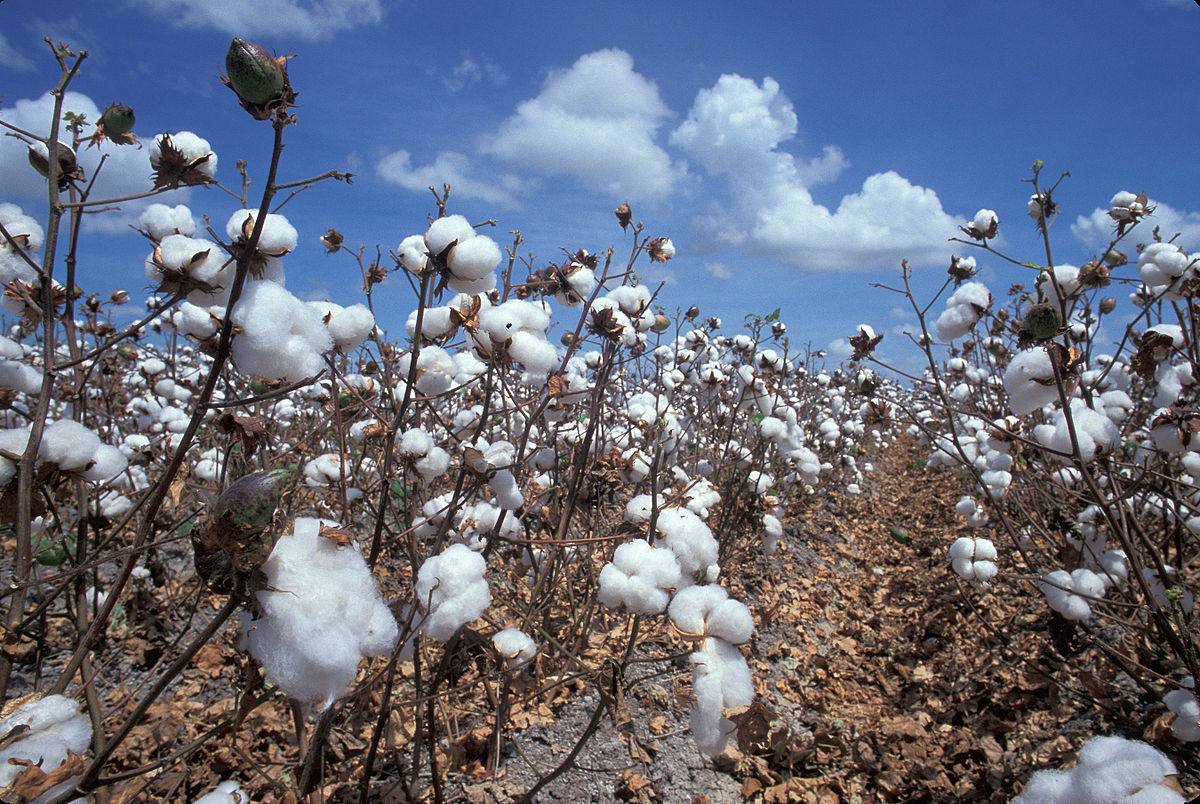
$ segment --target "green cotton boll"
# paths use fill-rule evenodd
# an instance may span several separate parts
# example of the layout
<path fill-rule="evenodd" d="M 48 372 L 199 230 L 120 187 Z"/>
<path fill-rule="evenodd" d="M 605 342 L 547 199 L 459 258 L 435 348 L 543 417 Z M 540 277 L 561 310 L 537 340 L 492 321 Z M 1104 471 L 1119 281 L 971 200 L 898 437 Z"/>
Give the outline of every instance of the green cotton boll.
<path fill-rule="evenodd" d="M 225 63 L 230 85 L 241 99 L 250 104 L 263 105 L 280 97 L 284 90 L 286 81 L 283 69 L 275 58 L 259 45 L 234 37 L 226 56 Z"/>
<path fill-rule="evenodd" d="M 106 132 L 111 135 L 124 135 L 131 131 L 135 122 L 134 110 L 125 104 L 113 104 L 106 108 L 100 120 Z"/>
<path fill-rule="evenodd" d="M 1022 323 L 1022 330 L 1029 336 L 1037 340 L 1044 340 L 1054 337 L 1063 325 L 1061 315 L 1056 305 L 1049 303 L 1043 303 L 1031 306 Z"/>
<path fill-rule="evenodd" d="M 236 480 L 219 496 L 214 507 L 214 513 L 217 518 L 229 518 L 233 524 L 242 527 L 264 527 L 269 524 L 276 508 L 289 474 L 284 470 L 277 469 L 252 473 Z"/>

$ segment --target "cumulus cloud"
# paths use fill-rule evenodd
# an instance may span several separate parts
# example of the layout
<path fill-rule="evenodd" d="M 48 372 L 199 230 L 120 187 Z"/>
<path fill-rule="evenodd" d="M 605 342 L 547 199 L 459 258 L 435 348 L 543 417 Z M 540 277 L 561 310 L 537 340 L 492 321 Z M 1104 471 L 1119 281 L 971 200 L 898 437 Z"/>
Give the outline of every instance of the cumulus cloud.
<path fill-rule="evenodd" d="M 958 222 L 944 211 L 935 191 L 914 185 L 892 170 L 867 177 L 860 191 L 844 196 L 835 211 L 814 201 L 809 187 L 836 179 L 850 163 L 837 146 L 826 146 L 818 157 L 802 162 L 779 146 L 796 138 L 799 123 L 794 109 L 776 81 L 766 77 L 760 85 L 742 76 L 725 74 L 709 89 L 700 90 L 686 119 L 672 134 L 669 141 L 702 166 L 708 174 L 722 178 L 729 191 L 731 203 L 696 223 L 716 245 L 741 246 L 756 254 L 778 259 L 807 270 L 865 270 L 894 266 L 904 257 L 917 264 L 943 261 L 947 254 L 947 239 L 956 235 Z"/>
<path fill-rule="evenodd" d="M 409 190 L 426 193 L 430 186 L 440 190 L 443 184 L 450 184 L 452 198 L 463 199 L 478 199 L 498 206 L 511 207 L 517 206 L 516 196 L 530 189 L 530 183 L 508 174 L 502 175 L 491 181 L 473 177 L 470 161 L 466 155 L 451 151 L 440 151 L 430 164 L 414 166 L 408 150 L 400 149 L 384 157 L 378 164 L 377 171 L 381 178 Z"/>
<path fill-rule="evenodd" d="M 242 0 L 132 0 L 135 4 L 179 27 L 204 27 L 243 37 L 269 34 L 279 37 L 297 37 L 313 40 L 325 39 L 340 31 L 379 23 L 384 18 L 381 0 L 258 0 L 250 4 Z"/>
<path fill-rule="evenodd" d="M 78 160 L 87 178 L 91 178 L 103 154 L 108 157 L 92 191 L 92 199 L 114 198 L 145 192 L 152 188 L 151 171 L 147 149 L 104 143 L 97 147 L 78 149 Z M 0 199 L 18 204 L 31 214 L 46 203 L 46 181 L 28 164 L 26 144 L 17 138 L 4 136 L 0 140 Z M 37 99 L 21 99 L 10 107 L 0 108 L 0 118 L 24 130 L 44 136 L 48 136 L 53 112 L 53 98 L 47 93 Z M 120 210 L 85 216 L 84 225 L 87 231 L 109 232 L 126 231 L 128 223 L 134 222 L 148 203 L 170 200 L 171 204 L 186 203 L 186 191 L 176 191 L 157 198 L 124 204 Z M 64 98 L 63 110 L 83 115 L 93 124 L 103 112 L 92 99 L 81 93 L 68 91 Z M 64 121 L 60 128 L 60 141 L 69 140 Z"/>
<path fill-rule="evenodd" d="M 624 51 L 609 48 L 582 56 L 568 69 L 551 72 L 538 95 L 519 104 L 514 114 L 481 144 L 481 149 L 524 169 L 544 175 L 573 176 L 592 189 L 633 202 L 665 198 L 685 172 L 685 167 L 674 162 L 654 140 L 658 129 L 671 114 L 654 83 L 633 70 L 633 58 Z"/>
<path fill-rule="evenodd" d="M 0 64 L 10 69 L 21 71 L 28 71 L 34 69 L 34 62 L 16 50 L 11 44 L 2 32 L 0 32 Z"/>
<path fill-rule="evenodd" d="M 1191 252 L 1200 247 L 1200 212 L 1188 212 L 1176 209 L 1166 204 L 1150 200 L 1155 212 L 1143 219 L 1124 242 L 1147 242 L 1154 227 L 1159 227 L 1161 237 L 1166 241 L 1177 234 L 1181 236 L 1172 242 Z M 1071 230 L 1075 237 L 1088 247 L 1099 250 L 1105 248 L 1115 236 L 1115 222 L 1107 213 L 1107 208 L 1096 208 L 1089 216 L 1080 215 L 1072 225 Z M 1126 250 L 1124 246 L 1119 246 L 1122 250 Z"/>

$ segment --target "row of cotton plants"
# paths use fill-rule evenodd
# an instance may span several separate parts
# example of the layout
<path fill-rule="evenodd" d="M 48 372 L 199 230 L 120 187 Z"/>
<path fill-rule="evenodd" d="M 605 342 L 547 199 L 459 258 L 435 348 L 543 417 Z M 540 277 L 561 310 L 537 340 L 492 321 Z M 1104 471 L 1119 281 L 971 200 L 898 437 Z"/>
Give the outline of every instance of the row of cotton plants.
<path fill-rule="evenodd" d="M 1119 191 L 1108 204 L 1113 238 L 1104 251 L 1082 266 L 1056 264 L 1048 225 L 1061 210 L 1040 182 L 1041 164 L 1034 167 L 1029 219 L 1014 225 L 1032 226 L 1045 235 L 1046 252 L 1030 262 L 1009 258 L 993 245 L 1008 224 L 988 208 L 963 227 L 939 300 L 914 299 L 906 266 L 903 289 L 920 323 L 919 339 L 929 366 L 900 405 L 910 433 L 928 446 L 928 467 L 961 474 L 965 494 L 954 507 L 964 530 L 946 540 L 945 557 L 952 570 L 978 594 L 997 584 L 1027 595 L 1064 627 L 1074 651 L 1088 645 L 1112 662 L 1117 677 L 1132 680 L 1145 695 L 1135 703 L 1143 720 L 1126 726 L 1137 731 L 1156 719 L 1169 724 L 1177 757 L 1187 757 L 1200 736 L 1200 710 L 1192 682 L 1200 665 L 1194 605 L 1200 523 L 1200 416 L 1197 412 L 1197 293 L 1200 289 L 1200 260 L 1173 243 L 1174 233 L 1154 228 L 1153 207 L 1144 194 Z M 1033 784 L 1023 801 L 1127 800 L 1108 791 L 1078 798 L 1077 783 L 1063 776 Z M 978 263 L 993 257 L 995 281 L 983 282 Z M 1128 688 L 1114 683 L 1107 693 L 1128 696 Z M 1184 800 L 1174 792 L 1154 800 Z"/>
<path fill-rule="evenodd" d="M 731 562 L 770 561 L 780 546 L 790 503 L 820 492 L 859 494 L 870 480 L 870 451 L 896 436 L 891 411 L 906 395 L 870 372 L 825 371 L 813 355 L 795 351 L 777 314 L 750 317 L 740 333 L 694 309 L 673 311 L 637 273 L 676 254 L 669 238 L 648 235 L 626 204 L 617 208 L 613 236 L 627 253 L 576 251 L 521 278 L 490 230 L 449 211 L 443 195 L 436 218 L 392 235 L 391 264 L 364 268 L 365 300 L 303 302 L 285 284 L 292 251 L 319 241 L 332 261 L 361 261 L 336 231 L 301 233 L 272 202 L 281 186 L 308 187 L 340 173 L 287 182 L 277 173 L 294 97 L 283 60 L 235 38 L 226 62 L 227 80 L 245 110 L 274 135 L 274 157 L 259 200 L 228 189 L 232 203 L 203 211 L 169 198 L 178 186 L 220 187 L 219 159 L 203 136 L 186 131 L 156 137 L 145 148 L 153 198 L 136 225 L 147 242 L 143 264 L 126 266 L 129 287 L 148 282 L 152 292 L 136 312 L 126 290 L 102 299 L 63 280 L 75 238 L 47 242 L 46 231 L 78 232 L 85 209 L 103 206 L 73 156 L 86 141 L 108 148 L 132 145 L 133 110 L 114 104 L 98 122 L 74 119 L 44 140 L 25 132 L 32 164 L 69 205 L 52 204 L 47 228 L 18 206 L 0 203 L 0 268 L 9 327 L 0 342 L 0 513 L 15 545 L 4 609 L 15 649 L 0 655 L 0 693 L 45 695 L 14 715 L 30 725 L 6 750 L 29 767 L 19 780 L 25 800 L 66 800 L 112 785 L 130 736 L 196 656 L 228 626 L 249 666 L 241 707 L 289 703 L 302 753 L 293 784 L 302 795 L 322 782 L 329 729 L 371 707 L 380 725 L 368 735 L 370 750 L 342 759 L 364 795 L 402 771 L 380 748 L 387 712 L 404 710 L 416 733 L 403 752 L 411 779 L 441 787 L 450 722 L 438 713 L 490 707 L 496 736 L 488 762 L 499 763 L 509 694 L 540 697 L 567 681 L 597 690 L 601 706 L 634 658 L 671 665 L 660 636 L 690 658 L 690 730 L 706 758 L 722 753 L 736 729 L 723 710 L 751 703 L 755 690 L 743 647 L 755 638 L 751 610 L 723 584 Z M 201 614 L 157 620 L 166 656 L 129 700 L 106 631 L 144 615 L 150 590 L 169 591 Z M 402 333 L 377 324 L 371 292 L 382 281 L 414 288 Z M 258 781 L 248 767 L 202 800 L 239 802 Z M 608 662 L 580 653 L 594 635 L 624 628 Z M 37 630 L 51 615 L 71 631 L 48 650 Z M 182 746 L 162 745 L 162 763 L 183 762 Z M 181 565 L 195 570 L 182 588 L 170 577 Z M 84 701 L 81 714 L 63 693 Z"/>

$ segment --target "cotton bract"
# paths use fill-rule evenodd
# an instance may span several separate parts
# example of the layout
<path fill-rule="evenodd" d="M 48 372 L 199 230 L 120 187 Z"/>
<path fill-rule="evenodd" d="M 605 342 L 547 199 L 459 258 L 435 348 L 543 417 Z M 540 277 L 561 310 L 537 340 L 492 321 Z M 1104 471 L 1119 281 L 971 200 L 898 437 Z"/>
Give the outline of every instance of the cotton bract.
<path fill-rule="evenodd" d="M 247 618 L 242 622 L 243 646 L 263 667 L 265 675 L 293 699 L 327 709 L 354 681 L 361 657 L 387 655 L 398 637 L 398 625 L 381 597 L 373 577 L 356 545 L 342 546 L 320 535 L 321 519 L 297 518 L 293 533 L 281 537 L 263 566 L 268 586 L 256 595 L 260 615 L 254 619 Z"/>

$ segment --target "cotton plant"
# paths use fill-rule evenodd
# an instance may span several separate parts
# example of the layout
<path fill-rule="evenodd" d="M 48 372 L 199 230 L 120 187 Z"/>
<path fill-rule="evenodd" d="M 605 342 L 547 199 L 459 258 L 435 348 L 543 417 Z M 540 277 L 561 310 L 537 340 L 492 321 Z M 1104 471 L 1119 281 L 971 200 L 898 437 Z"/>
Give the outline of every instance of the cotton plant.
<path fill-rule="evenodd" d="M 389 608 L 385 605 L 372 574 L 356 544 L 326 535 L 322 530 L 337 529 L 336 523 L 310 518 L 297 518 L 292 531 L 279 539 L 262 567 L 266 585 L 255 594 L 256 611 L 241 621 L 241 646 L 263 667 L 264 675 L 288 696 L 321 712 L 329 708 L 354 682 L 362 657 L 389 655 L 398 637 L 398 626 Z"/>

